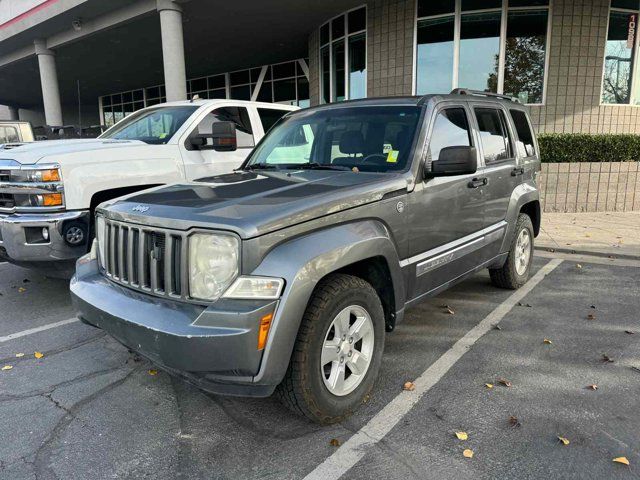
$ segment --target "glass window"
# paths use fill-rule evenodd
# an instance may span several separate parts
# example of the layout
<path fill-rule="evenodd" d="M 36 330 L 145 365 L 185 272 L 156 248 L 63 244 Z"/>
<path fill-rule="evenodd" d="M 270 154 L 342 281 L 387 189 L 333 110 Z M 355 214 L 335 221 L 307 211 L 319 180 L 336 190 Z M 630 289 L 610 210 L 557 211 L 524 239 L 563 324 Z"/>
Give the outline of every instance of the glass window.
<path fill-rule="evenodd" d="M 303 77 L 298 77 L 297 82 L 297 91 L 298 103 L 306 101 L 307 103 L 309 100 L 309 82 L 306 77 L 302 76 Z"/>
<path fill-rule="evenodd" d="M 329 24 L 327 23 L 322 26 L 320 30 L 320 44 L 323 45 L 329 43 L 330 38 L 329 37 Z"/>
<path fill-rule="evenodd" d="M 502 0 L 461 0 L 461 7 L 462 11 L 479 10 L 495 8 L 502 8 Z"/>
<path fill-rule="evenodd" d="M 340 40 L 332 43 L 332 73 L 333 101 L 341 101 L 345 100 L 345 49 L 344 40 Z"/>
<path fill-rule="evenodd" d="M 519 155 L 523 157 L 535 156 L 535 151 L 533 133 L 530 125 L 524 112 L 517 110 L 510 110 L 510 114 L 512 118 L 516 130 L 517 138 L 516 144 Z"/>
<path fill-rule="evenodd" d="M 270 109 L 262 108 L 257 108 L 258 112 L 265 134 L 285 113 L 286 115 L 287 111 L 283 110 Z"/>
<path fill-rule="evenodd" d="M 102 97 L 102 104 L 105 108 L 106 107 L 111 105 L 111 96 L 109 95 L 107 95 Z"/>
<path fill-rule="evenodd" d="M 455 0 L 418 0 L 418 18 L 429 16 L 451 13 L 455 12 Z"/>
<path fill-rule="evenodd" d="M 230 98 L 238 100 L 251 100 L 251 90 L 249 85 L 245 85 L 243 86 L 236 86 L 230 88 Z"/>
<path fill-rule="evenodd" d="M 238 85 L 243 84 L 250 83 L 250 70 L 243 70 L 241 71 L 232 72 L 229 74 L 230 78 L 230 85 Z"/>
<path fill-rule="evenodd" d="M 348 13 L 348 27 L 349 33 L 353 33 L 361 31 L 366 29 L 366 7 L 365 7 L 352 11 Z"/>
<path fill-rule="evenodd" d="M 294 77 L 296 74 L 295 64 L 298 62 L 289 62 L 280 64 L 273 65 L 273 78 L 276 79 Z"/>
<path fill-rule="evenodd" d="M 549 0 L 508 0 L 509 7 L 528 7 L 545 6 L 549 6 Z"/>
<path fill-rule="evenodd" d="M 329 50 L 329 46 L 323 48 L 320 52 L 320 67 L 322 82 L 320 96 L 322 103 L 327 103 L 331 102 L 331 68 Z"/>
<path fill-rule="evenodd" d="M 605 54 L 602 95 L 602 102 L 613 104 L 626 104 L 630 103 L 635 42 L 628 43 L 629 29 L 630 22 L 637 22 L 637 14 L 624 12 L 610 11 L 609 26 Z"/>
<path fill-rule="evenodd" d="M 486 108 L 475 108 L 475 114 L 478 125 L 483 151 L 485 162 L 487 164 L 511 158 L 513 157 L 512 153 L 510 140 L 507 131 L 506 123 L 504 115 L 501 110 Z"/>
<path fill-rule="evenodd" d="M 360 34 L 349 38 L 349 99 L 355 99 L 364 98 L 366 95 L 366 38 L 365 34 Z"/>
<path fill-rule="evenodd" d="M 548 11 L 520 11 L 508 13 L 504 81 L 504 93 L 519 98 L 522 103 L 542 103 L 543 97 Z"/>
<path fill-rule="evenodd" d="M 613 8 L 617 8 L 634 10 L 638 10 L 640 7 L 640 2 L 637 0 L 612 0 L 611 3 L 611 7 Z"/>
<path fill-rule="evenodd" d="M 463 15 L 461 20 L 459 74 L 458 83 L 459 87 L 484 91 L 497 92 L 500 43 L 500 34 L 501 12 L 494 13 L 472 14 Z"/>
<path fill-rule="evenodd" d="M 273 81 L 273 92 L 274 102 L 287 102 L 296 100 L 296 81 L 295 77 L 290 79 Z"/>
<path fill-rule="evenodd" d="M 463 108 L 450 108 L 439 112 L 434 123 L 429 143 L 428 154 L 428 158 L 432 161 L 438 161 L 441 150 L 448 147 L 461 146 L 472 146 L 471 142 L 470 131 L 466 113 Z"/>
<path fill-rule="evenodd" d="M 417 126 L 421 108 L 414 106 L 403 107 L 348 107 L 312 112 L 300 112 L 286 117 L 273 128 L 270 133 L 252 154 L 249 164 L 262 164 L 273 165 L 279 168 L 299 168 L 305 164 L 309 164 L 309 168 L 321 168 L 343 170 L 356 167 L 361 171 L 381 172 L 402 170 L 406 167 Z"/>
<path fill-rule="evenodd" d="M 166 144 L 190 116 L 197 110 L 197 106 L 181 106 L 177 107 L 163 107 L 146 110 L 132 115 L 113 129 L 104 133 L 100 138 L 117 139 L 139 140 L 149 144 Z M 123 118 L 123 112 L 114 112 L 114 119 L 116 123 Z"/>
<path fill-rule="evenodd" d="M 341 16 L 337 17 L 331 21 L 331 35 L 332 39 L 336 39 L 345 36 L 345 18 L 342 14 Z"/>
<path fill-rule="evenodd" d="M 16 128 L 14 127 L 8 126 L 0 128 L 0 144 L 18 142 L 19 140 L 19 136 Z"/>
<path fill-rule="evenodd" d="M 452 90 L 454 45 L 454 17 L 448 17 L 435 19 L 422 20 L 418 21 L 417 75 L 417 94 L 436 93 L 448 93 Z"/>
<path fill-rule="evenodd" d="M 253 147 L 255 144 L 250 120 L 247 109 L 243 107 L 225 107 L 216 109 L 209 113 L 205 117 L 198 125 L 197 129 L 193 130 L 202 133 L 210 133 L 212 128 L 213 123 L 224 121 L 231 121 L 235 123 L 236 127 L 237 144 L 238 148 Z"/>

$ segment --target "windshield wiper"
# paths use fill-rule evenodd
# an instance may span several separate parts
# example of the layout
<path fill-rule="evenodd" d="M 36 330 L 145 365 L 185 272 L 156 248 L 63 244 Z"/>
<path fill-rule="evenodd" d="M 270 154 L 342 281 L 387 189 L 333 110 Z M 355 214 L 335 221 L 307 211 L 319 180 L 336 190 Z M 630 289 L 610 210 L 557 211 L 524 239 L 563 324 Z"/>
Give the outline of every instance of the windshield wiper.
<path fill-rule="evenodd" d="M 290 169 L 299 169 L 322 170 L 330 170 L 347 171 L 351 171 L 352 169 L 351 167 L 334 165 L 324 164 L 320 164 L 316 162 L 311 162 L 309 163 L 292 165 L 288 165 L 283 168 Z"/>
<path fill-rule="evenodd" d="M 276 166 L 272 164 L 260 163 L 256 163 L 254 164 L 250 164 L 244 167 L 244 169 L 237 169 L 240 170 L 259 170 L 272 169 L 276 169 L 277 167 Z"/>

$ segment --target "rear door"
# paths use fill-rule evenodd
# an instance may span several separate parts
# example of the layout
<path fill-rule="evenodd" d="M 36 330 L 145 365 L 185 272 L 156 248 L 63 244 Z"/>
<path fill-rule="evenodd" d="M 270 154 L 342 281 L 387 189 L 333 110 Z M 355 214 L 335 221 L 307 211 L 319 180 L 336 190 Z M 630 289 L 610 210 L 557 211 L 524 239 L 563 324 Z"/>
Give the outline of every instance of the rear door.
<path fill-rule="evenodd" d="M 214 108 L 201 119 L 183 143 L 181 147 L 187 181 L 210 176 L 229 173 L 240 166 L 254 147 L 261 135 L 254 133 L 254 124 L 251 120 L 251 115 L 247 106 L 218 106 Z M 213 124 L 220 121 L 233 121 L 236 126 L 237 150 L 229 152 L 221 152 L 214 150 L 199 150 L 191 146 L 190 138 L 198 132 L 203 133 L 210 132 Z"/>
<path fill-rule="evenodd" d="M 481 153 L 485 164 L 483 175 L 487 183 L 481 187 L 484 206 L 483 228 L 494 232 L 486 238 L 486 244 L 483 250 L 483 259 L 487 260 L 498 254 L 502 239 L 506 230 L 506 216 L 511 196 L 514 189 L 521 182 L 522 176 L 518 174 L 518 158 L 514 146 L 513 135 L 508 118 L 508 113 L 499 103 L 480 103 L 472 105 L 474 118 L 477 128 Z"/>
<path fill-rule="evenodd" d="M 437 177 L 417 182 L 415 189 L 409 196 L 409 212 L 408 227 L 410 231 L 409 258 L 403 261 L 403 266 L 409 267 L 410 278 L 415 278 L 415 284 L 409 286 L 409 293 L 414 300 L 474 268 L 478 262 L 473 254 L 479 245 L 478 239 L 483 223 L 482 189 L 472 186 L 481 173 L 480 160 L 478 160 L 479 171 L 474 174 Z M 426 147 L 426 169 L 433 162 L 438 160 L 441 149 L 456 146 L 476 146 L 476 140 L 471 127 L 470 112 L 464 103 L 445 103 L 438 107 L 433 117 L 431 130 Z"/>

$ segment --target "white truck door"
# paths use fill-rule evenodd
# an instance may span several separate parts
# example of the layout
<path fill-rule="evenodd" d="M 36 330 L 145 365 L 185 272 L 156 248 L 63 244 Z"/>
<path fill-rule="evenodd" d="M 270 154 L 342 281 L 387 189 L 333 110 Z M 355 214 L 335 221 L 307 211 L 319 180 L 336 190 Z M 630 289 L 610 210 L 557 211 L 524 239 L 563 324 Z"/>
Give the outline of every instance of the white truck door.
<path fill-rule="evenodd" d="M 241 165 L 262 135 L 252 126 L 251 117 L 248 110 L 245 106 L 221 106 L 215 108 L 204 117 L 193 130 L 181 147 L 186 177 L 187 180 L 194 180 L 200 178 L 229 173 Z M 209 149 L 200 150 L 191 146 L 190 139 L 193 134 L 210 132 L 212 124 L 221 121 L 232 121 L 236 124 L 237 150 L 229 152 L 221 152 Z"/>

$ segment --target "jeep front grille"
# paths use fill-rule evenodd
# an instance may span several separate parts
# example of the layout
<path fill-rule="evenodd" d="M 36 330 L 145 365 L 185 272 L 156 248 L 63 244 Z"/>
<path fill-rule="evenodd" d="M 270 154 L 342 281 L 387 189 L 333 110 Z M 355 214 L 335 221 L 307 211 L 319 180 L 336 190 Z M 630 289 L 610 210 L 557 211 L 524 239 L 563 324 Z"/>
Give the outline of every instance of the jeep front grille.
<path fill-rule="evenodd" d="M 114 282 L 134 289 L 159 296 L 185 300 L 188 300 L 187 261 L 187 241 L 185 232 L 136 225 L 105 219 L 104 239 L 99 237 L 98 242 L 104 242 L 104 259 L 101 259 L 101 266 L 105 275 Z"/>

